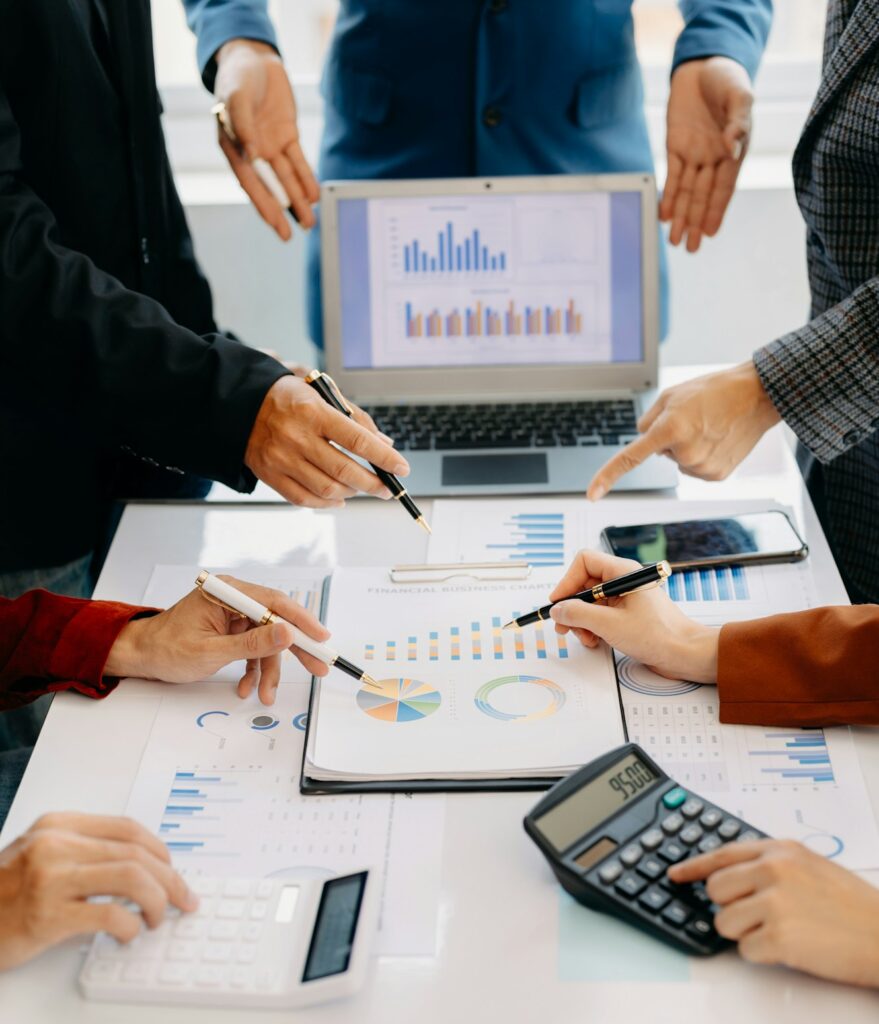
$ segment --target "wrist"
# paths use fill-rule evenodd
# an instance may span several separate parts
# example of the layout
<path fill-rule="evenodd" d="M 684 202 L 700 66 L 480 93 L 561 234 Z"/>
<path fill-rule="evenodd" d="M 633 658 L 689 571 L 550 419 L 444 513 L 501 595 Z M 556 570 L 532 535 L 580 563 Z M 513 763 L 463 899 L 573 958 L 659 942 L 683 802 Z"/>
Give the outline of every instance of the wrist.
<path fill-rule="evenodd" d="M 689 626 L 675 641 L 673 653 L 674 674 L 691 682 L 715 684 L 717 679 L 718 654 L 720 629 L 691 621 Z"/>
<path fill-rule="evenodd" d="M 248 52 L 263 56 L 273 57 L 281 60 L 278 51 L 270 44 L 262 41 L 243 38 L 233 38 L 222 45 L 216 52 L 216 62 L 219 67 L 223 60 L 232 56 L 237 53 Z"/>
<path fill-rule="evenodd" d="M 112 678 L 135 677 L 145 677 L 145 655 L 146 651 L 145 634 L 149 628 L 149 619 L 136 619 L 128 622 L 119 633 L 108 655 L 103 672 L 104 677 Z"/>
<path fill-rule="evenodd" d="M 765 430 L 781 421 L 781 417 L 778 411 L 764 386 L 755 364 L 752 360 L 743 364 L 738 368 L 747 379 L 751 390 L 752 400 L 752 413 L 756 420 Z"/>

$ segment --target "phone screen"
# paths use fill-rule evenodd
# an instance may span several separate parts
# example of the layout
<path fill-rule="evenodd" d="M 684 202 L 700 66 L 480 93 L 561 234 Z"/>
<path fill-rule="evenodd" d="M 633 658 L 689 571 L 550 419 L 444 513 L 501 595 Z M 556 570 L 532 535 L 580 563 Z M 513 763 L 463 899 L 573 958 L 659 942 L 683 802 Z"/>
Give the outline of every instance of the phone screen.
<path fill-rule="evenodd" d="M 643 563 L 667 560 L 673 564 L 728 558 L 788 555 L 792 559 L 801 557 L 805 550 L 805 544 L 786 515 L 779 511 L 742 514 L 725 518 L 686 521 L 660 524 L 645 524 L 623 527 L 607 527 L 605 536 L 614 554 L 638 560 Z"/>

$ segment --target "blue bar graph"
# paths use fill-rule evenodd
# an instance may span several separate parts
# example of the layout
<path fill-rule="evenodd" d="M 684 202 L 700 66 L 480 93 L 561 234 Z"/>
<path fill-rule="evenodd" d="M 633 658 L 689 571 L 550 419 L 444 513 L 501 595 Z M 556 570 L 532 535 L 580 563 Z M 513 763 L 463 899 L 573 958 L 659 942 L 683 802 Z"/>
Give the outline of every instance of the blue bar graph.
<path fill-rule="evenodd" d="M 750 600 L 750 591 L 747 574 L 741 566 L 731 568 L 683 571 L 674 572 L 668 581 L 668 594 L 675 602 L 710 602 L 741 601 Z"/>
<path fill-rule="evenodd" d="M 196 853 L 206 856 L 226 856 L 224 850 L 228 843 L 227 829 L 222 824 L 234 807 L 244 802 L 240 782 L 242 769 L 217 772 L 205 772 L 182 770 L 175 770 L 158 828 L 159 835 L 173 854 L 182 856 Z"/>
<path fill-rule="evenodd" d="M 503 250 L 493 251 L 480 238 L 480 231 L 476 228 L 461 240 L 456 240 L 454 225 L 450 221 L 437 233 L 434 253 L 429 253 L 430 245 L 416 239 L 403 246 L 403 271 L 405 275 L 442 274 L 464 271 L 502 273 L 507 270 L 507 254 Z"/>
<path fill-rule="evenodd" d="M 505 535 L 502 541 L 486 543 L 486 549 L 514 561 L 527 561 L 533 565 L 548 566 L 563 566 L 565 562 L 565 531 L 564 513 L 522 513 L 513 515 L 503 523 Z"/>
<path fill-rule="evenodd" d="M 764 732 L 765 748 L 748 750 L 748 758 L 753 758 L 756 769 L 756 781 L 773 784 L 820 783 L 835 783 L 835 777 L 825 735 L 822 729 L 804 729 L 787 732 Z"/>

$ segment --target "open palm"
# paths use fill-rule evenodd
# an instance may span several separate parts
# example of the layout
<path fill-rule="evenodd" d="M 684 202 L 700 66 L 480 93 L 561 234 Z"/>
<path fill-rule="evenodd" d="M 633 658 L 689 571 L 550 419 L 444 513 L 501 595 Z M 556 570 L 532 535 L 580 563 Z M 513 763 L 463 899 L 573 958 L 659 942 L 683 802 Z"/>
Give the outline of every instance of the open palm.
<path fill-rule="evenodd" d="M 747 72 L 736 62 L 724 57 L 712 57 L 683 63 L 673 74 L 667 112 L 667 143 L 668 171 L 660 208 L 660 219 L 671 222 L 670 241 L 676 246 L 686 237 L 687 251 L 696 252 L 704 235 L 712 236 L 718 231 L 731 198 L 750 137 L 753 96 Z"/>

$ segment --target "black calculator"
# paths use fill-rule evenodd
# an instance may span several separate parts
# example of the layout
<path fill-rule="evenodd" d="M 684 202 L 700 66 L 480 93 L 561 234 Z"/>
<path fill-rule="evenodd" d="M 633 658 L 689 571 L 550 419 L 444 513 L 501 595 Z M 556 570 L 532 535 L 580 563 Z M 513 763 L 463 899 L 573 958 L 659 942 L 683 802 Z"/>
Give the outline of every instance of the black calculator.
<path fill-rule="evenodd" d="M 564 888 L 584 906 L 617 916 L 684 952 L 709 956 L 730 945 L 713 926 L 714 908 L 702 882 L 680 886 L 669 881 L 666 869 L 690 856 L 713 850 L 726 843 L 766 838 L 766 834 L 677 784 L 637 744 L 629 743 L 609 752 L 557 783 L 524 819 L 525 829 L 540 848 Z"/>

